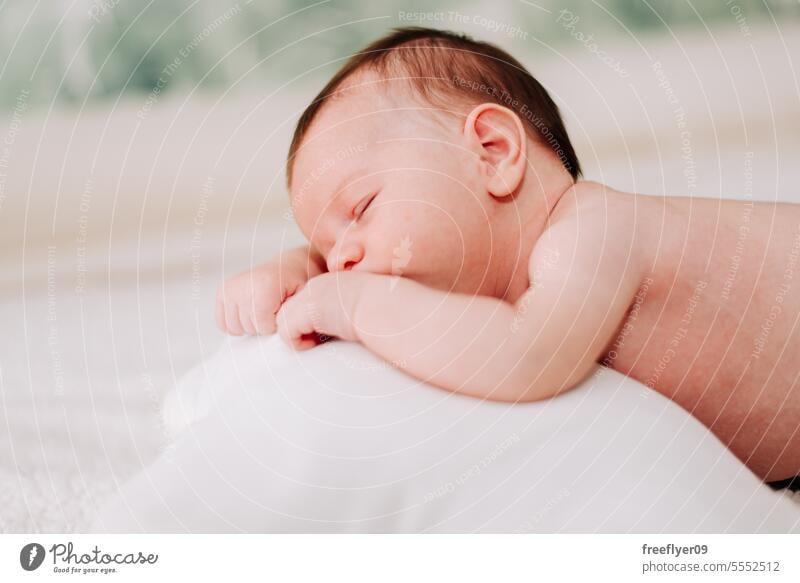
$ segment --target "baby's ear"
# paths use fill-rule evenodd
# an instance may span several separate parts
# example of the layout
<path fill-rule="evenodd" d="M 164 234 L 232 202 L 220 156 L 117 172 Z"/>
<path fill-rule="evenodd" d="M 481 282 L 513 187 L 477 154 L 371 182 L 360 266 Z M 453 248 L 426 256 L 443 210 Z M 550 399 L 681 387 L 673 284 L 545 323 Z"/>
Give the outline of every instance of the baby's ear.
<path fill-rule="evenodd" d="M 468 115 L 465 123 L 464 134 L 469 147 L 479 156 L 486 181 L 486 188 L 494 197 L 502 197 L 515 193 L 524 176 L 526 165 L 526 133 L 518 115 L 509 109 L 495 103 L 485 103 L 475 107 Z"/>

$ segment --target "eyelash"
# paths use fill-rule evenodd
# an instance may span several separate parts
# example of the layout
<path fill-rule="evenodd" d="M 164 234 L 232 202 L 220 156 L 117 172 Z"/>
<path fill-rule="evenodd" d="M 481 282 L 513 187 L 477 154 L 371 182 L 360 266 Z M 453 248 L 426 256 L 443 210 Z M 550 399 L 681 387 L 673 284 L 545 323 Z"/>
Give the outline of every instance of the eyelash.
<path fill-rule="evenodd" d="M 357 207 L 353 209 L 353 215 L 354 219 L 359 219 L 367 210 L 370 206 L 377 195 L 375 192 L 369 199 L 359 213 L 357 211 Z"/>

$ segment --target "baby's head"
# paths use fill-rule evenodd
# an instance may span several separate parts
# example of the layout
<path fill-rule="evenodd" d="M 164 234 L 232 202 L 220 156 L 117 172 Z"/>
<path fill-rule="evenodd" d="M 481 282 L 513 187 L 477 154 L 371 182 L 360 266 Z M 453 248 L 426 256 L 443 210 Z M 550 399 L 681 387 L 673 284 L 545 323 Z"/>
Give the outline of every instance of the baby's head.
<path fill-rule="evenodd" d="M 524 263 L 556 200 L 577 178 L 581 170 L 557 108 L 545 90 L 513 57 L 496 47 L 452 33 L 420 28 L 401 29 L 363 49 L 344 65 L 301 116 L 292 141 L 287 162 L 287 176 L 295 219 L 314 247 L 325 257 L 330 271 L 349 269 L 404 276 L 437 288 L 456 292 L 504 297 L 521 257 Z"/>

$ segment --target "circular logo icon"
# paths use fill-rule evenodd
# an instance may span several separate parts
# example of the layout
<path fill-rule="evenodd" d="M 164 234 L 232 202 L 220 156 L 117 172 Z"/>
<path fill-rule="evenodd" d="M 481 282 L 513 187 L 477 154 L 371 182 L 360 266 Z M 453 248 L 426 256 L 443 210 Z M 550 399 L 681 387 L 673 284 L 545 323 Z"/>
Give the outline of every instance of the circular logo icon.
<path fill-rule="evenodd" d="M 32 571 L 40 567 L 45 558 L 45 550 L 43 546 L 37 543 L 29 543 L 23 547 L 20 553 L 20 563 L 23 569 L 27 571 Z"/>

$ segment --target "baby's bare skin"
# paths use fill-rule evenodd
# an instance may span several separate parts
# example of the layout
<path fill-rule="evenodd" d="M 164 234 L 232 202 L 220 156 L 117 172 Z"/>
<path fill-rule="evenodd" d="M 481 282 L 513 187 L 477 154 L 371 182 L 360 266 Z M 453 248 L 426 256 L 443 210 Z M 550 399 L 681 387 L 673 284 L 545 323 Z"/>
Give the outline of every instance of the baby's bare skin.
<path fill-rule="evenodd" d="M 555 212 L 552 223 L 608 221 L 611 237 L 621 229 L 634 229 L 630 254 L 640 268 L 640 285 L 626 318 L 602 355 L 601 361 L 677 402 L 712 430 L 746 465 L 767 482 L 800 474 L 800 216 L 799 205 L 629 195 L 606 188 L 580 188 Z"/>
<path fill-rule="evenodd" d="M 678 403 L 706 425 L 763 480 L 779 480 L 800 474 L 800 333 L 796 324 L 800 313 L 800 206 L 633 195 L 574 179 L 549 146 L 529 137 L 516 113 L 495 103 L 466 104 L 462 116 L 434 115 L 403 91 L 376 91 L 371 75 L 355 78 L 347 93 L 320 111 L 294 161 L 291 208 L 309 244 L 228 283 L 221 291 L 216 314 L 221 328 L 235 334 L 278 331 L 296 349 L 312 348 L 325 336 L 357 341 L 388 362 L 431 385 L 480 399 L 519 402 L 547 399 L 578 385 L 601 362 L 638 380 Z"/>

